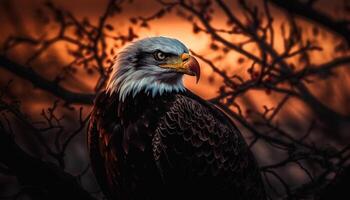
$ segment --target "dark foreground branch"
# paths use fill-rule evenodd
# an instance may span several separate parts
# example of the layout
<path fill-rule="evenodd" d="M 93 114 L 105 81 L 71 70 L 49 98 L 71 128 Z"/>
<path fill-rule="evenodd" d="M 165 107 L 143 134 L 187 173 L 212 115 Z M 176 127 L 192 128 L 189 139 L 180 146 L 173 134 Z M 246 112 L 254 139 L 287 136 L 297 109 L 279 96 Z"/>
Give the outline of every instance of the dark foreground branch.
<path fill-rule="evenodd" d="M 26 153 L 15 143 L 11 135 L 0 125 L 0 162 L 9 168 L 13 174 L 17 177 L 19 183 L 26 188 L 25 191 L 32 199 L 50 199 L 54 200 L 69 199 L 75 199 L 96 200 L 90 194 L 81 187 L 73 176 L 65 172 L 52 163 L 45 162 Z"/>
<path fill-rule="evenodd" d="M 348 189 L 350 182 L 350 166 L 346 166 L 342 171 L 332 182 L 330 185 L 329 185 L 321 192 L 320 197 L 321 200 L 334 199 L 339 199 L 346 198 L 347 195 L 348 197 Z"/>
<path fill-rule="evenodd" d="M 35 86 L 56 96 L 62 99 L 68 103 L 87 104 L 92 104 L 95 94 L 80 93 L 74 92 L 69 90 L 62 87 L 56 82 L 45 79 L 30 68 L 21 65 L 11 60 L 4 56 L 0 56 L 0 67 L 7 70 L 11 72 L 17 76 L 26 80 L 30 82 Z"/>
<path fill-rule="evenodd" d="M 279 7 L 284 9 L 293 14 L 304 17 L 308 20 L 310 20 L 319 24 L 331 31 L 336 33 L 341 36 L 347 41 L 348 45 L 350 45 L 350 33 L 349 22 L 343 21 L 338 21 L 333 19 L 329 16 L 319 11 L 318 11 L 311 6 L 306 3 L 302 3 L 296 0 L 268 0 Z"/>

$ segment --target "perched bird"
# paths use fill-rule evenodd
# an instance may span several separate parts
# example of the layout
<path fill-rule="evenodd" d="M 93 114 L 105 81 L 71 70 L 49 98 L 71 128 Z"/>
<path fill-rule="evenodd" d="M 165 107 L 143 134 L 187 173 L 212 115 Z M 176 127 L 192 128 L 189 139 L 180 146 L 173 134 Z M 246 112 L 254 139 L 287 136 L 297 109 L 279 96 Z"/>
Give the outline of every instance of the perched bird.
<path fill-rule="evenodd" d="M 184 87 L 182 79 L 184 74 L 196 76 L 198 82 L 200 75 L 199 63 L 189 52 L 186 46 L 178 40 L 165 37 L 152 37 L 139 40 L 124 48 L 118 55 L 106 89 L 97 96 L 91 116 L 88 133 L 88 142 L 92 168 L 99 184 L 108 199 L 136 200 L 199 199 L 230 199 L 234 200 L 243 199 L 256 200 L 265 199 L 265 194 L 257 163 L 240 133 L 229 117 L 215 106 L 192 93 Z"/>

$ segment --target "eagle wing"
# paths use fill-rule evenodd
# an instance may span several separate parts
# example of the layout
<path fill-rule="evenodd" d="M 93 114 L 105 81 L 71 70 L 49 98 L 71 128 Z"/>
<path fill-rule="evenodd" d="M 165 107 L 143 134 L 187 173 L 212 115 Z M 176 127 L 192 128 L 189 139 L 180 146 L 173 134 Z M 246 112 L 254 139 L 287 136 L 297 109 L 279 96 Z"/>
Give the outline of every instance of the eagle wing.
<path fill-rule="evenodd" d="M 257 164 L 239 131 L 228 117 L 221 111 L 192 93 L 187 92 L 183 94 L 179 94 L 161 97 L 151 104 L 132 107 L 135 111 L 143 109 L 142 114 L 137 113 L 135 119 L 119 119 L 117 111 L 120 103 L 105 94 L 100 95 L 96 100 L 94 109 L 91 116 L 89 131 L 89 143 L 92 168 L 103 191 L 109 198 L 118 199 L 130 199 L 123 196 L 119 191 L 124 189 L 124 193 L 135 193 L 130 188 L 136 187 L 142 182 L 141 190 L 133 190 L 142 195 L 150 193 L 151 199 L 158 199 L 154 196 L 164 196 L 169 199 L 171 195 L 182 198 L 185 193 L 187 198 L 198 198 L 213 195 L 217 198 L 226 199 L 228 195 L 233 199 L 264 199 L 264 190 Z M 135 99 L 136 104 L 142 104 L 143 100 Z M 134 167 L 141 164 L 141 168 Z M 141 176 L 148 176 L 142 180 Z M 143 137 L 134 137 L 139 134 Z M 138 154 L 134 152 L 143 152 Z"/>
<path fill-rule="evenodd" d="M 111 119 L 115 119 L 116 116 L 109 116 L 114 114 L 116 112 L 107 112 L 107 110 L 113 107 L 114 102 L 111 102 L 108 97 L 110 97 L 104 93 L 100 93 L 96 98 L 94 103 L 94 107 L 90 116 L 90 121 L 88 131 L 88 145 L 90 157 L 90 163 L 96 179 L 102 191 L 108 199 L 114 199 L 120 197 L 120 193 L 113 189 L 118 187 L 117 173 L 120 173 L 117 166 L 118 164 L 118 157 L 119 152 L 117 151 L 116 146 L 111 146 L 113 140 L 110 138 L 117 136 L 119 131 L 119 122 L 110 120 Z M 117 169 L 115 170 L 109 170 L 111 169 Z"/>
<path fill-rule="evenodd" d="M 184 180 L 188 180 L 182 189 L 186 190 L 186 187 L 190 187 L 192 192 L 197 194 L 202 193 L 201 198 L 207 198 L 211 195 L 215 195 L 215 198 L 232 199 L 265 199 L 264 187 L 260 176 L 258 165 L 239 131 L 228 116 L 213 105 L 188 91 L 185 95 L 181 94 L 175 95 L 175 99 L 171 104 L 168 110 L 165 114 L 159 121 L 159 125 L 155 131 L 152 142 L 154 158 L 165 180 L 170 177 L 172 182 L 176 183 L 178 179 Z"/>
<path fill-rule="evenodd" d="M 88 132 L 88 145 L 92 170 L 101 189 L 108 199 L 140 199 L 144 194 L 152 189 L 150 184 L 146 181 L 151 179 L 156 183 L 161 184 L 159 175 L 152 156 L 151 139 L 153 127 L 155 123 L 157 114 L 153 109 L 144 109 L 143 99 L 136 99 L 126 102 L 119 102 L 117 96 L 112 96 L 102 91 L 96 98 L 94 103 L 94 107 L 91 114 Z M 153 107 L 149 105 L 145 107 Z M 146 175 L 147 177 L 141 177 Z"/>

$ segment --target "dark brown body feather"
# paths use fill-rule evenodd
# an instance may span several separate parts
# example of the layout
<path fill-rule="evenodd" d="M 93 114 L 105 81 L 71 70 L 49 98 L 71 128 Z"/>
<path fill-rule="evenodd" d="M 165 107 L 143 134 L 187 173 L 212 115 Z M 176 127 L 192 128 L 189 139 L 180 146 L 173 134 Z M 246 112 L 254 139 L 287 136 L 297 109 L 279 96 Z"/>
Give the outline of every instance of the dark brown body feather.
<path fill-rule="evenodd" d="M 111 199 L 192 199 L 265 199 L 265 194 L 258 167 L 242 136 L 229 118 L 222 112 L 200 98 L 189 92 L 179 94 L 166 94 L 153 98 L 141 93 L 134 98 L 130 96 L 123 102 L 119 102 L 117 96 L 110 96 L 104 93 L 97 97 L 90 121 L 89 134 L 89 147 L 92 166 L 97 179 L 104 193 Z"/>

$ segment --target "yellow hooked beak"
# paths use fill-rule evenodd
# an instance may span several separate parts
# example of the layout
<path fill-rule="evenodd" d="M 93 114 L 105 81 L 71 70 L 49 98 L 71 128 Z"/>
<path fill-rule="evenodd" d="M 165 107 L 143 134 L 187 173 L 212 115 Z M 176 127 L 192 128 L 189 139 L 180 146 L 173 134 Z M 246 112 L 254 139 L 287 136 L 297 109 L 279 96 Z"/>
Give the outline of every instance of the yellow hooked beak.
<path fill-rule="evenodd" d="M 200 78 L 200 69 L 198 61 L 192 56 L 187 53 L 184 53 L 179 56 L 179 57 L 172 59 L 168 60 L 168 62 L 164 64 L 161 64 L 160 67 L 168 69 L 172 69 L 177 72 L 190 75 L 192 76 L 196 76 L 196 80 L 197 84 Z"/>

